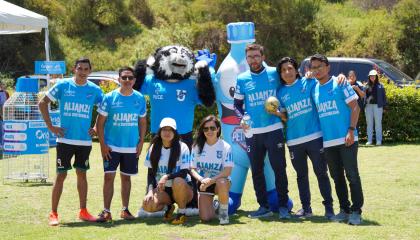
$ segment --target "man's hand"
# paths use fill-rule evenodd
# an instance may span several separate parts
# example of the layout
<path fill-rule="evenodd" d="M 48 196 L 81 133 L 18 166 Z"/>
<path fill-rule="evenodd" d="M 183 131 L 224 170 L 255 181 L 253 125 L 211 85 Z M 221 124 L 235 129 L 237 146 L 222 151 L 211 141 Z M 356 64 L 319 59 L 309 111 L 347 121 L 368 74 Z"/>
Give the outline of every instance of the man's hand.
<path fill-rule="evenodd" d="M 349 129 L 345 138 L 345 145 L 348 147 L 354 144 L 354 130 L 351 130 Z"/>
<path fill-rule="evenodd" d="M 92 128 L 89 128 L 88 133 L 91 137 L 95 136 L 96 134 L 96 127 Z"/>
<path fill-rule="evenodd" d="M 347 79 L 345 75 L 343 74 L 339 74 L 337 78 L 337 81 L 338 85 L 343 86 L 347 81 Z"/>
<path fill-rule="evenodd" d="M 212 179 L 210 178 L 205 178 L 201 180 L 200 191 L 205 191 L 207 188 L 208 187 L 214 183 Z"/>
<path fill-rule="evenodd" d="M 143 205 L 147 205 L 150 201 L 153 201 L 154 196 L 153 191 L 149 191 L 149 193 L 144 197 L 143 201 Z"/>
<path fill-rule="evenodd" d="M 65 129 L 60 127 L 57 127 L 52 125 L 52 126 L 49 127 L 49 130 L 53 133 L 58 137 L 64 137 L 64 133 Z"/>
<path fill-rule="evenodd" d="M 139 158 L 140 154 L 141 154 L 143 145 L 143 141 L 141 141 L 137 144 L 136 151 L 136 157 Z"/>
<path fill-rule="evenodd" d="M 105 144 L 103 144 L 103 147 L 101 144 L 101 150 L 102 158 L 107 161 L 111 160 L 112 159 L 111 156 L 112 149 L 107 145 Z"/>

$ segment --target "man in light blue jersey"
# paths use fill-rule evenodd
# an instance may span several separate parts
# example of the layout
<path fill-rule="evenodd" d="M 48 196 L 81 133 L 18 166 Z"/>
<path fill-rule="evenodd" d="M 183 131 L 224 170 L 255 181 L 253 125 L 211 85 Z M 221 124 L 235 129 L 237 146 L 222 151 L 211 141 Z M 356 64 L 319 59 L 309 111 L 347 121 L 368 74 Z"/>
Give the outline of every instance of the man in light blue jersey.
<path fill-rule="evenodd" d="M 98 136 L 101 147 L 101 152 L 104 162 L 104 172 L 105 172 L 103 189 L 104 205 L 104 209 L 99 215 L 97 222 L 104 222 L 112 220 L 110 208 L 114 190 L 114 181 L 118 164 L 120 168 L 122 209 L 120 215 L 121 219 L 132 220 L 135 218 L 128 209 L 131 187 L 131 176 L 137 175 L 138 171 L 138 158 L 141 152 L 147 127 L 146 112 L 146 103 L 142 94 L 133 89 L 135 78 L 133 69 L 129 67 L 124 67 L 119 70 L 119 76 L 120 88 L 117 89 L 105 95 L 101 105 L 98 109 L 99 117 L 98 115 L 97 130 Z"/>
<path fill-rule="evenodd" d="M 258 210 L 250 214 L 249 217 L 254 218 L 265 217 L 273 215 L 269 207 L 264 172 L 264 161 L 267 151 L 269 160 L 275 175 L 275 182 L 279 205 L 279 217 L 282 219 L 290 218 L 288 207 L 288 181 L 286 173 L 286 166 L 283 131 L 283 126 L 279 118 L 266 112 L 264 105 L 267 98 L 271 96 L 275 96 L 280 87 L 280 81 L 275 68 L 262 65 L 265 58 L 263 47 L 257 44 L 251 44 L 246 47 L 246 59 L 250 69 L 238 76 L 236 89 L 234 97 L 234 108 L 239 118 L 243 117 L 245 110 L 249 115 L 252 122 L 251 129 L 247 124 L 241 123 L 244 131 L 248 131 L 247 136 L 253 135 L 246 138 L 246 143 L 248 147 L 248 155 L 250 159 L 253 182 L 257 200 L 260 206 Z"/>
<path fill-rule="evenodd" d="M 92 111 L 95 104 L 99 105 L 102 100 L 103 95 L 101 89 L 93 83 L 86 80 L 91 71 L 91 67 L 90 60 L 86 58 L 79 58 L 74 65 L 74 77 L 62 80 L 52 87 L 40 101 L 39 106 L 40 111 L 49 130 L 58 136 L 57 141 L 57 156 L 56 163 L 57 175 L 53 186 L 52 195 L 52 210 L 49 216 L 49 225 L 54 226 L 59 225 L 57 210 L 63 188 L 63 184 L 68 170 L 72 169 L 71 162 L 72 157 L 75 156 L 75 160 L 73 165 L 76 169 L 77 179 L 77 185 L 79 196 L 80 206 L 79 219 L 86 221 L 96 221 L 96 218 L 89 214 L 86 208 L 87 194 L 88 186 L 86 176 L 86 172 L 89 168 L 89 157 L 92 147 L 91 135 L 95 132 L 91 129 Z M 53 126 L 49 114 L 48 106 L 51 101 L 58 101 L 60 109 L 60 127 Z"/>
<path fill-rule="evenodd" d="M 295 215 L 297 217 L 312 217 L 311 198 L 308 171 L 308 156 L 312 162 L 313 169 L 318 181 L 319 189 L 323 198 L 323 203 L 325 207 L 325 217 L 330 218 L 334 216 L 333 205 L 333 200 L 331 194 L 331 186 L 328 174 L 327 164 L 323 152 L 323 148 L 322 133 L 316 108 L 311 96 L 312 89 L 317 84 L 317 80 L 312 78 L 300 77 L 298 70 L 298 64 L 293 58 L 285 57 L 278 62 L 277 69 L 283 86 L 279 90 L 277 95 L 281 106 L 281 111 L 287 114 L 287 127 L 286 138 L 292 164 L 297 174 L 297 180 L 302 209 L 298 210 Z M 280 117 L 280 111 L 276 110 L 272 113 Z"/>
<path fill-rule="evenodd" d="M 330 66 L 327 58 L 320 54 L 316 54 L 310 58 L 311 66 L 311 70 L 315 76 L 319 81 L 313 90 L 312 96 L 317 108 L 323 135 L 323 143 L 325 154 L 330 172 L 335 184 L 336 193 L 338 197 L 340 205 L 340 212 L 331 219 L 335 221 L 348 221 L 349 224 L 358 225 L 361 223 L 361 215 L 363 203 L 363 193 L 357 163 L 358 139 L 358 134 L 355 128 L 357 124 L 360 109 L 357 102 L 358 97 L 351 86 L 347 83 L 340 85 L 334 81 L 335 77 L 329 77 Z M 348 197 L 348 192 L 346 178 L 349 181 L 352 203 L 351 207 Z"/>

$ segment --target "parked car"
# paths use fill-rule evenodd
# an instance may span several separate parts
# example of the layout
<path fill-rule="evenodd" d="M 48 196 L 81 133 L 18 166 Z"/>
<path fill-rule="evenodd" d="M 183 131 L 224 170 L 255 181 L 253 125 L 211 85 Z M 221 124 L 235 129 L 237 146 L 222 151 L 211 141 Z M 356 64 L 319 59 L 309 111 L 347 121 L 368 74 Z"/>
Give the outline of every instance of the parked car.
<path fill-rule="evenodd" d="M 88 80 L 98 85 L 109 82 L 112 82 L 116 84 L 116 86 L 119 86 L 118 78 L 119 76 L 117 71 L 100 71 L 98 72 L 93 72 L 88 76 Z"/>
<path fill-rule="evenodd" d="M 375 69 L 399 87 L 403 87 L 409 85 L 414 84 L 414 80 L 409 76 L 401 71 L 397 68 L 390 64 L 382 60 L 366 58 L 355 58 L 333 57 L 328 57 L 329 62 L 330 66 L 330 75 L 334 75 L 336 76 L 341 73 L 347 75 L 350 70 L 354 70 L 358 81 L 365 82 L 368 80 L 368 74 L 370 70 Z M 304 75 L 305 72 L 309 70 L 310 66 L 310 56 L 302 61 L 299 70 L 300 74 Z"/>

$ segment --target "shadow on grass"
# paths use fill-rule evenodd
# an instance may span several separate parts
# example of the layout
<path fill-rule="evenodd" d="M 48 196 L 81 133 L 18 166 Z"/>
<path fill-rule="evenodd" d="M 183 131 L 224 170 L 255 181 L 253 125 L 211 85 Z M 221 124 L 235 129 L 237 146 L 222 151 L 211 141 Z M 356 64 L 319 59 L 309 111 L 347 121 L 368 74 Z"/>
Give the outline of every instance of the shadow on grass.
<path fill-rule="evenodd" d="M 2 184 L 5 185 L 16 187 L 40 187 L 51 186 L 54 184 L 51 182 L 6 182 Z"/>
<path fill-rule="evenodd" d="M 59 226 L 72 228 L 87 227 L 93 227 L 91 226 L 106 228 L 110 228 L 117 227 L 120 225 L 141 224 L 152 225 L 161 225 L 163 224 L 171 226 L 177 226 L 170 223 L 170 221 L 164 221 L 161 217 L 154 218 L 136 218 L 135 220 L 129 221 L 121 219 L 111 221 L 111 222 L 100 223 L 90 222 L 84 222 L 82 221 L 63 223 Z M 216 226 L 219 225 L 219 220 L 216 218 L 211 221 L 207 222 L 202 222 L 198 216 L 188 216 L 186 222 L 181 226 L 186 227 L 193 227 L 198 224 L 204 224 L 212 226 Z M 230 221 L 229 225 L 240 224 L 245 224 L 239 221 L 240 215 L 236 214 L 230 216 Z"/>

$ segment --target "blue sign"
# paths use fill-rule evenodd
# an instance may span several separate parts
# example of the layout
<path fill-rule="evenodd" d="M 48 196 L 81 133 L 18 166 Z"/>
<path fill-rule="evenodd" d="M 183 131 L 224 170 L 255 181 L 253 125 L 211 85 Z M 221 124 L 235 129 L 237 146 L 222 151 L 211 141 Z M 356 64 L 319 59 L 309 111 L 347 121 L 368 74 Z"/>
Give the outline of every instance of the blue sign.
<path fill-rule="evenodd" d="M 35 61 L 35 74 L 65 74 L 66 72 L 66 66 L 64 61 Z"/>
<path fill-rule="evenodd" d="M 4 133 L 3 137 L 4 141 L 4 145 L 3 148 L 4 154 L 13 155 L 42 154 L 48 153 L 48 149 L 49 145 L 48 143 L 49 135 L 48 128 L 43 120 L 35 120 L 33 121 L 4 121 Z"/>

